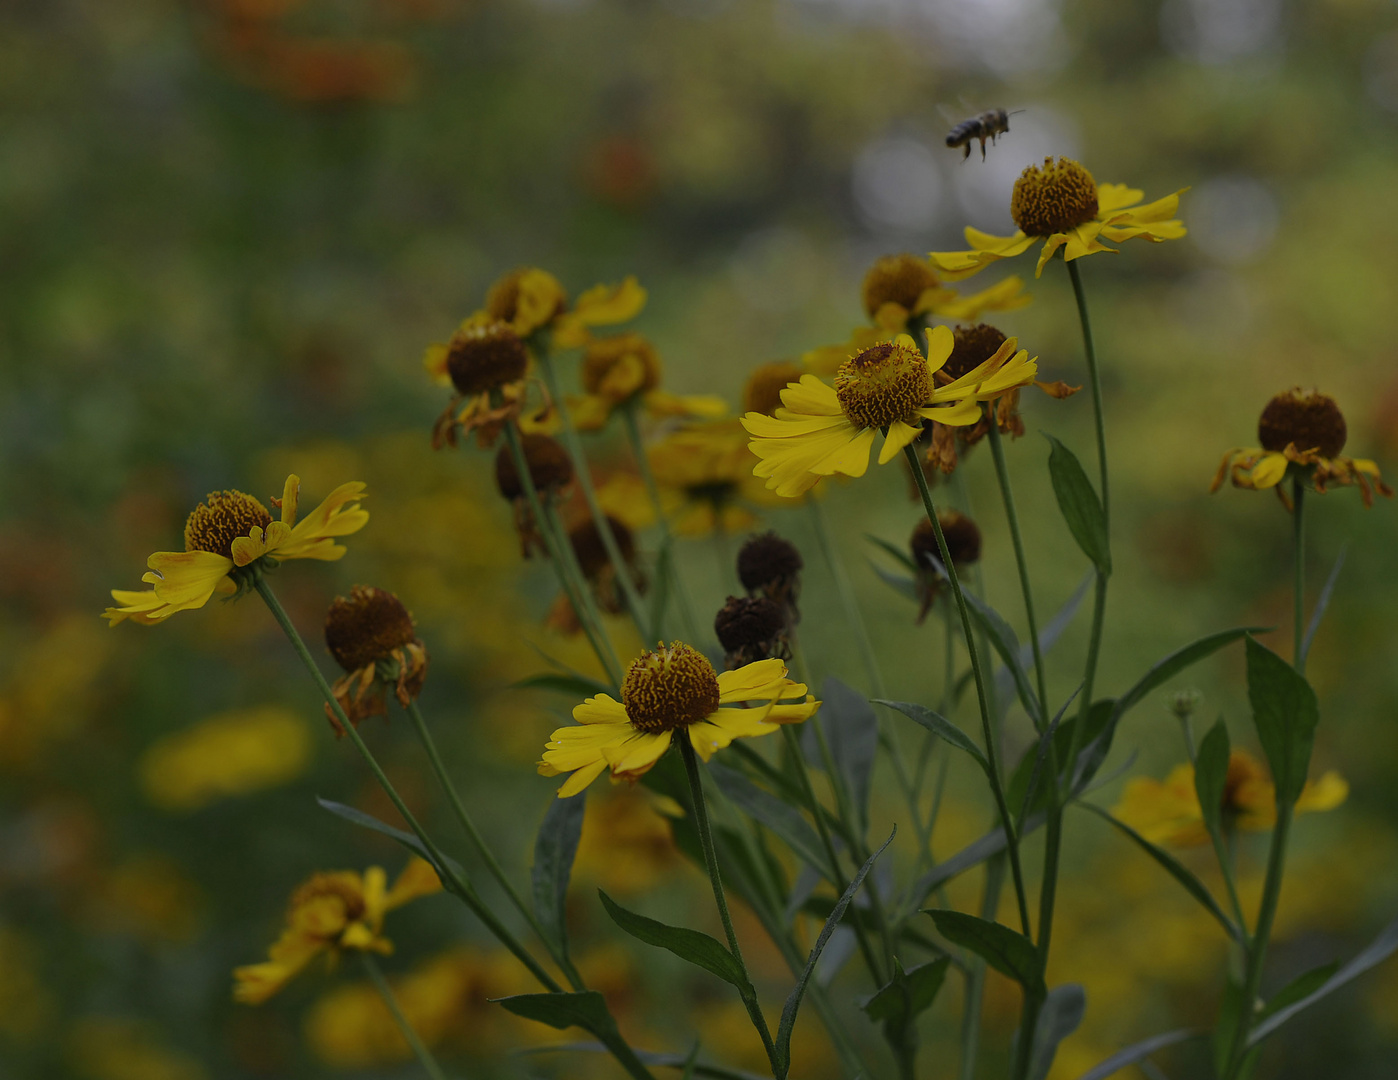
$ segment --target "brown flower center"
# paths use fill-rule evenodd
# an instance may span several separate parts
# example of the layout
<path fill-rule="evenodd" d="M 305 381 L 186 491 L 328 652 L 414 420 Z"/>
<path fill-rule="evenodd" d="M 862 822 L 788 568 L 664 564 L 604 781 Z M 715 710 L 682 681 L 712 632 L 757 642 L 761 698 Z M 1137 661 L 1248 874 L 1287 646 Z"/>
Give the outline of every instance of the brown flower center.
<path fill-rule="evenodd" d="M 249 535 L 253 527 L 267 528 L 274 520 L 266 507 L 255 497 L 236 490 L 210 492 L 189 516 L 184 529 L 185 550 L 210 552 L 232 559 L 231 544 L 235 539 Z"/>
<path fill-rule="evenodd" d="M 524 455 L 535 489 L 540 492 L 555 491 L 569 484 L 574 474 L 571 459 L 565 448 L 551 437 L 540 434 L 522 434 L 521 441 Z M 523 497 L 524 490 L 514 457 L 508 446 L 503 446 L 497 454 L 495 465 L 495 474 L 499 491 L 504 498 L 511 501 Z"/>
<path fill-rule="evenodd" d="M 777 408 L 782 407 L 781 391 L 791 384 L 799 382 L 806 369 L 794 361 L 778 361 L 762 365 L 753 371 L 745 385 L 743 395 L 744 412 L 755 412 L 773 416 Z"/>
<path fill-rule="evenodd" d="M 874 428 L 881 429 L 898 420 L 914 421 L 917 410 L 926 405 L 930 394 L 930 378 L 925 360 L 917 349 L 896 343 L 883 343 L 867 349 L 841 364 L 834 379 L 834 387 L 841 406 L 850 422 L 860 429 Z"/>
<path fill-rule="evenodd" d="M 954 343 L 952 353 L 937 374 L 949 382 L 968 374 L 995 354 L 1007 338 L 998 328 L 982 323 L 971 327 L 957 326 L 953 331 Z"/>
<path fill-rule="evenodd" d="M 496 389 L 524 377 L 528 364 L 528 353 L 523 343 L 510 327 L 501 321 L 481 326 L 472 326 L 456 331 L 448 345 L 447 369 L 454 385 L 461 394 L 471 397 Z"/>
<path fill-rule="evenodd" d="M 416 634 L 412 617 L 398 598 L 390 592 L 369 586 L 354 586 L 348 598 L 336 597 L 327 612 L 324 631 L 326 646 L 336 661 L 347 673 L 390 658 L 393 651 L 415 642 Z"/>
<path fill-rule="evenodd" d="M 862 287 L 862 300 L 867 314 L 872 319 L 885 303 L 896 303 L 911 312 L 915 309 L 918 299 L 924 291 L 941 283 L 928 261 L 907 253 L 885 256 L 878 258 L 866 273 Z"/>
<path fill-rule="evenodd" d="M 728 653 L 759 648 L 766 654 L 768 645 L 785 629 L 786 619 L 782 606 L 764 596 L 751 598 L 730 596 L 715 618 L 714 628 L 720 643 Z"/>
<path fill-rule="evenodd" d="M 748 540 L 739 551 L 737 558 L 737 569 L 741 583 L 750 593 L 761 591 L 770 596 L 796 580 L 804 564 L 799 551 L 788 541 L 769 531 Z"/>
<path fill-rule="evenodd" d="M 638 394 L 649 392 L 659 385 L 661 372 L 659 358 L 653 346 L 641 334 L 625 333 L 595 340 L 588 346 L 583 361 L 581 373 L 582 386 L 588 394 L 598 394 L 607 379 L 620 364 L 629 361 L 640 366 L 641 382 L 630 392 Z"/>
<path fill-rule="evenodd" d="M 1258 428 L 1259 441 L 1265 450 L 1279 452 L 1292 443 L 1298 451 L 1317 450 L 1322 457 L 1332 458 L 1340 454 L 1347 440 L 1347 426 L 1343 415 L 1332 398 L 1314 391 L 1306 392 L 1297 387 L 1273 397 L 1262 411 Z"/>
<path fill-rule="evenodd" d="M 1090 173 L 1076 161 L 1063 157 L 1056 159 L 1045 157 L 1043 166 L 1028 166 L 1014 185 L 1011 203 L 1011 214 L 1017 225 L 1028 236 L 1043 237 L 1070 230 L 1095 218 L 1099 209 L 1097 186 Z"/>
<path fill-rule="evenodd" d="M 981 551 L 981 534 L 979 528 L 971 518 L 954 510 L 949 510 L 937 514 L 954 567 L 978 561 Z M 932 565 L 927 555 L 941 563 L 942 557 L 931 522 L 924 518 L 917 524 L 911 537 L 910 546 L 914 561 L 918 566 L 929 569 Z"/>
<path fill-rule="evenodd" d="M 668 648 L 661 644 L 655 652 L 646 651 L 628 668 L 621 690 L 622 702 L 632 726 L 644 732 L 656 732 L 687 727 L 709 717 L 718 707 L 719 689 L 716 671 L 703 655 L 687 644 L 675 641 Z"/>

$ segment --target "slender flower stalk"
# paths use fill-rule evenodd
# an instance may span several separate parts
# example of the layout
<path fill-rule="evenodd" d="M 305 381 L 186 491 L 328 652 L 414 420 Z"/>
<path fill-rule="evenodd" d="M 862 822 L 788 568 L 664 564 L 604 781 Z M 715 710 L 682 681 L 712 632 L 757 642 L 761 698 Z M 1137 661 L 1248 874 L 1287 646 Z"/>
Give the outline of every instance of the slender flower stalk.
<path fill-rule="evenodd" d="M 1293 477 L 1294 564 L 1294 665 L 1299 674 L 1304 674 L 1306 656 L 1304 650 L 1305 623 L 1304 608 L 1305 567 L 1304 486 L 1301 477 Z"/>
<path fill-rule="evenodd" d="M 915 477 L 928 519 L 932 523 L 946 574 L 959 610 L 964 638 L 970 656 L 981 716 L 983 738 L 990 767 L 991 788 L 1007 841 L 1007 850 L 1014 882 L 1022 931 L 1027 938 L 1032 934 L 1016 829 L 1006 799 L 1001 770 L 1000 755 L 989 706 L 984 673 L 975 643 L 968 607 L 955 567 L 950 556 L 928 485 L 913 448 L 909 446 L 903 448 Z"/>
<path fill-rule="evenodd" d="M 777 1066 L 776 1049 L 759 1004 L 747 976 L 746 967 L 728 909 L 722 883 L 695 751 L 689 738 L 681 738 L 679 742 L 695 810 L 695 822 L 714 896 L 731 954 L 743 972 L 746 988 L 740 990 L 744 1004 L 762 1041 L 775 1075 Z"/>
<path fill-rule="evenodd" d="M 555 538 L 560 560 L 563 570 L 572 582 L 573 589 L 579 600 L 579 606 L 575 608 L 580 621 L 593 626 L 598 636 L 605 644 L 608 655 L 619 673 L 622 667 L 614 646 L 606 633 L 596 601 L 559 513 L 555 502 L 545 500 L 544 511 L 547 526 Z M 613 685 L 619 685 L 621 677 L 618 673 Z"/>
<path fill-rule="evenodd" d="M 446 1080 L 446 1075 L 403 1013 L 393 992 L 372 954 L 362 950 L 359 955 L 370 978 L 401 1033 L 431 1080 Z"/>
<path fill-rule="evenodd" d="M 974 1080 L 979 1048 L 986 968 L 986 961 L 981 956 L 969 956 L 967 963 L 965 978 L 965 999 L 960 1036 L 960 1065 L 958 1073 L 959 1080 Z M 992 921 L 996 918 L 1004 876 L 1004 857 L 996 856 L 987 861 L 984 891 L 980 912 L 980 918 Z"/>

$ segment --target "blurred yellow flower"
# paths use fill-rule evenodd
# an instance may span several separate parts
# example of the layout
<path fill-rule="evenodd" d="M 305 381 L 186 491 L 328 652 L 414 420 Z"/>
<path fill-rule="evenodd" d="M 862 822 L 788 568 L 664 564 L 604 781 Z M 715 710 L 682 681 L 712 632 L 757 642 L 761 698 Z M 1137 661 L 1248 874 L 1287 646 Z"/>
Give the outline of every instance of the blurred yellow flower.
<path fill-rule="evenodd" d="M 0 982 L 0 1035 L 12 1044 L 27 1045 L 40 1040 L 56 1014 L 56 1002 L 43 973 L 39 952 L 31 940 L 17 931 L 0 924 L 0 969 L 5 973 Z"/>
<path fill-rule="evenodd" d="M 1163 782 L 1143 777 L 1131 778 L 1112 814 L 1150 841 L 1179 847 L 1194 846 L 1210 843 L 1195 788 L 1193 766 L 1187 763 L 1176 766 Z M 1230 755 L 1223 804 L 1224 815 L 1242 829 L 1260 831 L 1271 829 L 1276 821 L 1275 790 L 1261 763 L 1243 750 L 1233 749 Z M 1337 772 L 1329 771 L 1317 780 L 1307 782 L 1296 804 L 1296 813 L 1331 810 L 1348 798 L 1348 784 Z"/>
<path fill-rule="evenodd" d="M 1038 368 L 1023 349 L 1014 354 L 1006 347 L 967 374 L 939 387 L 934 377 L 951 355 L 955 344 L 950 329 L 940 325 L 929 332 L 927 359 L 906 334 L 853 356 L 841 365 L 833 389 L 809 374 L 782 392 L 783 406 L 774 418 L 755 412 L 742 417 L 742 424 L 753 437 L 749 446 L 761 460 L 754 470 L 778 495 L 792 497 L 805 493 L 824 476 L 840 473 L 857 477 L 865 474 L 876 436 L 885 434 L 879 462 L 884 465 L 922 433 L 924 419 L 952 426 L 975 424 L 981 417 L 980 403 L 1033 381 Z"/>
<path fill-rule="evenodd" d="M 110 1017 L 87 1017 L 76 1022 L 67 1033 L 64 1043 L 70 1063 L 79 1075 L 95 1080 L 206 1080 L 208 1074 L 198 1060 L 165 1045 L 152 1025 L 141 1020 Z"/>
<path fill-rule="evenodd" d="M 366 486 L 358 481 L 342 484 L 306 517 L 298 522 L 299 477 L 293 474 L 286 478 L 281 499 L 271 500 L 281 510 L 281 519 L 274 522 L 268 509 L 255 497 L 236 490 L 213 492 L 189 514 L 184 530 L 185 552 L 156 552 L 149 557 L 143 580 L 154 587 L 147 591 L 111 590 L 119 606 L 105 610 L 104 615 L 112 626 L 128 618 L 150 626 L 177 612 L 203 607 L 215 592 L 230 596 L 249 586 L 258 573 L 288 559 L 338 560 L 348 550 L 334 539 L 360 531 L 368 520 L 368 512 L 358 507 Z"/>
<path fill-rule="evenodd" d="M 619 702 L 604 693 L 588 699 L 572 711 L 579 725 L 554 731 L 537 769 L 545 777 L 573 773 L 557 792 L 560 799 L 579 793 L 609 767 L 613 778 L 635 780 L 653 767 L 678 733 L 686 738 L 704 761 L 737 738 L 770 734 L 781 724 L 802 722 L 814 714 L 820 704 L 806 694 L 806 686 L 788 679 L 785 664 L 772 658 L 719 674 L 695 648 L 678 641 L 644 653 L 631 664 L 624 679 Z M 761 708 L 719 708 L 746 702 L 764 702 Z M 797 703 L 777 704 L 788 698 L 805 698 Z"/>
<path fill-rule="evenodd" d="M 654 346 L 642 335 L 632 332 L 594 339 L 587 345 L 582 361 L 581 380 L 585 395 L 570 402 L 575 424 L 581 430 L 600 430 L 616 408 L 640 406 L 654 416 L 710 418 L 726 414 L 727 406 L 723 399 L 714 395 L 682 396 L 660 389 L 661 364 Z"/>
<path fill-rule="evenodd" d="M 1016 182 L 1011 201 L 1011 214 L 1019 228 L 1011 237 L 998 237 L 967 226 L 964 232 L 971 251 L 931 253 L 930 260 L 950 281 L 973 275 L 994 261 L 1021 255 L 1037 242 L 1043 240 L 1035 277 L 1061 246 L 1066 262 L 1094 253 L 1116 251 L 1101 242 L 1101 237 L 1117 243 L 1136 237 L 1156 242 L 1184 237 L 1186 227 L 1175 218 L 1180 196 L 1187 188 L 1141 207 L 1144 191 L 1121 184 L 1097 184 L 1087 169 L 1073 159 L 1047 157 L 1042 166 L 1028 166 Z"/>
<path fill-rule="evenodd" d="M 25 765 L 41 755 L 46 748 L 76 735 L 91 718 L 105 667 L 114 646 L 113 639 L 92 622 L 90 613 L 65 615 L 39 632 L 30 629 L 22 643 L 17 642 L 9 677 L 0 692 L 0 765 L 11 767 Z"/>
<path fill-rule="evenodd" d="M 302 774 L 310 759 L 312 745 L 308 727 L 294 711 L 278 705 L 264 705 L 213 715 L 189 727 L 160 737 L 143 752 L 137 767 L 142 789 L 148 801 L 166 810 L 191 812 L 225 798 L 243 795 L 287 783 Z"/>
<path fill-rule="evenodd" d="M 674 841 L 669 818 L 684 817 L 680 804 L 641 787 L 617 787 L 602 798 L 590 797 L 573 871 L 579 879 L 595 881 L 610 893 L 624 895 L 641 893 L 676 874 L 684 861 Z"/>
<path fill-rule="evenodd" d="M 283 933 L 269 951 L 269 961 L 234 969 L 234 999 L 251 1005 L 265 1002 L 320 954 L 327 953 L 332 964 L 342 951 L 355 950 L 391 954 L 393 945 L 381 935 L 384 914 L 416 898 L 440 891 L 442 885 L 432 866 L 416 856 L 406 866 L 391 889 L 387 889 L 385 871 L 373 866 L 361 874 L 352 870 L 316 873 L 293 893 Z"/>
<path fill-rule="evenodd" d="M 185 942 L 193 938 L 201 924 L 205 906 L 202 892 L 172 857 L 160 852 L 145 852 L 127 859 L 115 867 L 91 888 L 92 920 L 103 930 L 136 935 L 147 940 Z"/>
<path fill-rule="evenodd" d="M 1323 494 L 1329 484 L 1359 486 L 1364 504 L 1371 507 L 1374 490 L 1389 498 L 1395 492 L 1383 481 L 1377 464 L 1373 460 L 1349 458 L 1340 454 L 1347 439 L 1347 423 L 1336 402 L 1326 395 L 1296 387 L 1272 397 L 1259 418 L 1258 435 L 1261 448 L 1233 447 L 1225 453 L 1209 490 L 1216 492 L 1230 474 L 1233 487 L 1255 490 L 1274 488 L 1289 507 L 1290 498 L 1280 484 L 1293 463 L 1308 476 L 1316 491 Z"/>
<path fill-rule="evenodd" d="M 743 503 L 772 501 L 764 483 L 752 473 L 755 463 L 744 429 L 737 419 L 690 426 L 677 430 L 647 450 L 649 461 L 674 531 L 679 535 L 700 536 L 717 531 L 730 534 L 743 532 L 757 524 L 757 518 Z"/>

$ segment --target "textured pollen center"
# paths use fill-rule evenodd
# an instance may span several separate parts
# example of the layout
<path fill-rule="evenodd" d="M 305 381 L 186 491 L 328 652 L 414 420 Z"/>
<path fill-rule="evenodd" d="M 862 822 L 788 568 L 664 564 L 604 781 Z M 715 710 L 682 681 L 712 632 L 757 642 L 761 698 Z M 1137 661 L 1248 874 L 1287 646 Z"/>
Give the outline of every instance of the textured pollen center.
<path fill-rule="evenodd" d="M 848 419 L 859 429 L 884 428 L 898 420 L 911 420 L 919 409 L 926 405 L 930 394 L 930 379 L 925 361 L 917 350 L 897 343 L 883 343 L 865 350 L 841 365 L 834 379 L 834 387 L 840 404 Z"/>
<path fill-rule="evenodd" d="M 958 325 L 953 331 L 954 348 L 938 374 L 949 382 L 968 374 L 995 354 L 1006 339 L 1006 335 L 993 326 L 982 323 L 968 327 Z"/>
<path fill-rule="evenodd" d="M 325 623 L 325 639 L 328 650 L 345 671 L 354 671 L 390 657 L 392 652 L 416 641 L 416 633 L 411 615 L 394 594 L 374 587 L 355 586 L 348 597 L 337 597 L 330 606 Z"/>
<path fill-rule="evenodd" d="M 1297 388 L 1276 396 L 1268 402 L 1259 420 L 1258 434 L 1262 448 L 1279 453 L 1292 443 L 1298 451 L 1317 450 L 1322 457 L 1332 458 L 1340 454 L 1347 440 L 1347 426 L 1342 413 L 1333 399 L 1317 392 L 1305 392 Z"/>
<path fill-rule="evenodd" d="M 1096 183 L 1090 173 L 1077 162 L 1067 158 L 1045 157 L 1043 166 L 1028 166 L 1014 185 L 1011 203 L 1011 215 L 1019 227 L 1026 235 L 1041 237 L 1067 231 L 1094 219 L 1098 211 L 1098 195 Z"/>
<path fill-rule="evenodd" d="M 234 490 L 210 492 L 190 514 L 185 525 L 184 535 L 186 551 L 205 551 L 232 558 L 232 540 L 249 535 L 253 527 L 267 528 L 273 520 L 267 508 L 253 496 Z"/>
<path fill-rule="evenodd" d="M 628 669 L 621 690 L 622 702 L 632 726 L 641 731 L 654 732 L 683 728 L 708 718 L 717 709 L 719 697 L 717 674 L 708 660 L 694 648 L 681 642 L 672 642 L 669 647 L 659 646 L 655 652 L 645 651 Z"/>
<path fill-rule="evenodd" d="M 927 261 L 907 253 L 880 257 L 866 273 L 862 287 L 862 297 L 866 313 L 872 318 L 885 303 L 895 303 L 911 312 L 924 291 L 939 285 L 939 280 Z"/>
<path fill-rule="evenodd" d="M 482 326 L 472 326 L 455 333 L 448 346 L 447 369 L 455 387 L 461 394 L 473 397 L 522 378 L 528 366 L 528 354 L 522 341 L 507 325 L 498 322 Z"/>

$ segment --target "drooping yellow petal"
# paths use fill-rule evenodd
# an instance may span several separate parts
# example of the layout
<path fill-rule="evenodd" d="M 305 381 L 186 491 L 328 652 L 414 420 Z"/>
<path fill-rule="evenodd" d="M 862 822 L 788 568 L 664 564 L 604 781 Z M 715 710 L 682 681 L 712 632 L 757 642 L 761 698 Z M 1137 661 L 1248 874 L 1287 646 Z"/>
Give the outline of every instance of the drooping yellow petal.
<path fill-rule="evenodd" d="M 969 396 L 952 405 L 924 408 L 917 413 L 922 417 L 933 420 L 948 426 L 967 426 L 978 422 L 981 416 L 981 406 L 974 396 Z"/>
<path fill-rule="evenodd" d="M 801 436 L 826 432 L 838 427 L 850 426 L 842 411 L 831 415 L 817 416 L 779 409 L 784 415 L 773 417 L 764 413 L 750 412 L 739 419 L 743 427 L 749 434 L 761 439 L 789 439 Z"/>
<path fill-rule="evenodd" d="M 299 510 L 298 506 L 300 483 L 300 478 L 295 474 L 289 474 L 284 484 L 283 493 L 279 504 L 280 510 L 280 520 L 288 526 L 295 526 Z"/>
<path fill-rule="evenodd" d="M 1283 478 L 1287 472 L 1288 461 L 1285 455 L 1279 452 L 1270 452 L 1265 454 L 1252 471 L 1251 479 L 1255 487 L 1259 489 L 1267 489 L 1276 486 Z"/>
<path fill-rule="evenodd" d="M 917 439 L 921 435 L 923 428 L 919 425 L 915 426 L 900 420 L 891 423 L 878 459 L 880 465 L 886 464 L 901 453 L 905 447 Z"/>
<path fill-rule="evenodd" d="M 657 732 L 635 732 L 624 742 L 619 745 L 603 748 L 603 755 L 609 764 L 615 777 L 636 776 L 648 771 L 670 746 L 672 732 L 668 730 Z"/>
<path fill-rule="evenodd" d="M 154 579 L 147 575 L 160 599 L 173 609 L 186 610 L 201 607 L 209 600 L 218 585 L 235 566 L 232 560 L 216 553 L 196 551 L 192 552 L 158 552 L 151 555 L 147 564 L 155 574 Z"/>
<path fill-rule="evenodd" d="M 403 869 L 384 899 L 384 911 L 390 911 L 415 899 L 442 891 L 443 885 L 435 869 L 424 859 L 414 856 Z"/>
<path fill-rule="evenodd" d="M 569 798 L 579 793 L 593 782 L 607 767 L 607 762 L 599 756 L 596 761 L 588 765 L 578 768 L 558 790 L 557 798 Z"/>
<path fill-rule="evenodd" d="M 948 327 L 940 324 L 929 329 L 927 336 L 927 364 L 930 373 L 935 373 L 943 367 L 953 352 L 955 345 L 954 335 Z"/>
<path fill-rule="evenodd" d="M 269 524 L 265 531 L 259 526 L 254 526 L 250 531 L 250 536 L 235 538 L 231 544 L 234 564 L 239 567 L 245 566 L 264 555 L 276 550 L 286 543 L 292 531 L 291 527 L 281 520 Z"/>
<path fill-rule="evenodd" d="M 760 699 L 770 695 L 763 692 L 780 685 L 787 675 L 787 667 L 780 659 L 770 658 L 748 664 L 734 670 L 718 673 L 719 699 L 721 705 Z M 791 684 L 800 690 L 793 689 L 791 696 L 797 693 L 805 694 L 805 687 L 800 684 Z"/>
<path fill-rule="evenodd" d="M 1031 302 L 1032 297 L 1024 292 L 1024 281 L 1017 275 L 1011 275 L 993 286 L 974 294 L 962 297 L 952 292 L 944 298 L 940 298 L 927 310 L 944 318 L 956 320 L 975 320 L 985 311 L 1006 311 L 1023 307 Z"/>
<path fill-rule="evenodd" d="M 1065 233 L 1055 233 L 1046 239 L 1041 249 L 1036 268 L 1035 278 L 1040 277 L 1045 266 L 1061 246 L 1067 243 L 1068 237 Z"/>

